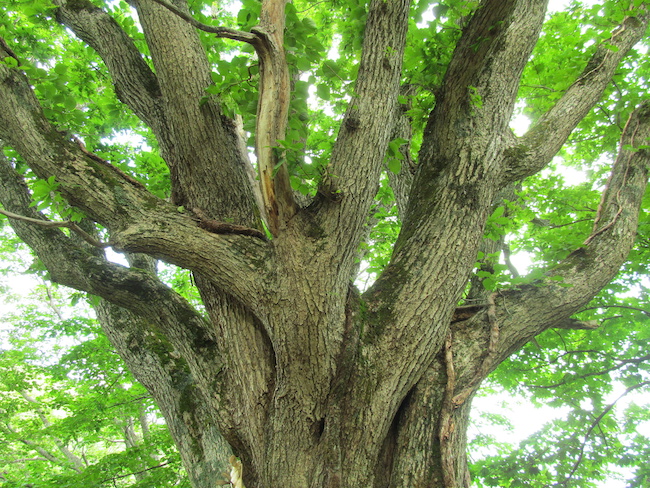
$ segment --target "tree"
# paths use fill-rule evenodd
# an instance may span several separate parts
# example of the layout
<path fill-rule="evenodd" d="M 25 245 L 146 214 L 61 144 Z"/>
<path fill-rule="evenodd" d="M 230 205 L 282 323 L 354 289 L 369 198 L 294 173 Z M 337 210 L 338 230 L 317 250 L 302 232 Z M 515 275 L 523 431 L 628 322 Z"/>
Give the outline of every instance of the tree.
<path fill-rule="evenodd" d="M 547 329 L 594 329 L 595 324 L 572 318 L 613 279 L 633 247 L 647 178 L 650 108 L 641 98 L 644 77 L 634 81 L 626 71 L 644 67 L 634 47 L 648 31 L 648 13 L 643 1 L 611 2 L 589 9 L 578 5 L 544 28 L 547 1 L 494 0 L 436 3 L 436 20 L 423 28 L 417 24 L 431 3 L 400 0 L 340 1 L 321 3 L 244 0 L 236 16 L 200 1 L 134 0 L 132 4 L 82 0 L 57 0 L 4 6 L 0 99 L 0 138 L 8 148 L 1 169 L 0 199 L 16 233 L 36 254 L 54 281 L 98 296 L 95 311 L 110 342 L 160 406 L 194 487 L 214 487 L 229 449 L 241 459 L 246 487 L 468 486 L 466 433 L 471 401 L 483 379 L 510 356 Z M 529 279 L 497 284 L 495 257 L 503 246 L 502 227 L 522 201 L 521 192 L 552 160 L 573 132 L 598 136 L 601 155 L 614 151 L 613 134 L 621 141 L 598 207 L 586 215 L 592 228 L 555 247 L 557 260 Z M 163 283 L 156 274 L 156 259 L 189 270 L 201 296 L 199 305 Z M 520 96 L 533 125 L 523 136 L 515 136 L 509 127 Z M 375 279 L 365 291 L 353 284 L 361 261 L 371 261 Z M 147 141 L 134 151 L 114 138 L 127 128 Z M 109 246 L 127 256 L 129 267 L 108 261 L 103 250 Z M 606 131 L 607 116 L 627 120 Z M 324 102 L 317 108 L 307 99 L 312 92 Z M 343 59 L 326 59 L 327 50 L 340 51 Z M 584 49 L 562 52 L 579 39 Z M 595 147 L 585 139 L 582 157 Z M 600 119 L 592 109 L 605 100 Z M 249 162 L 249 134 L 256 158 Z M 550 49 L 534 49 L 540 37 Z"/>
<path fill-rule="evenodd" d="M 189 482 L 183 477 L 180 460 L 169 435 L 145 389 L 135 381 L 101 332 L 96 321 L 83 317 L 83 306 L 70 307 L 78 316 L 66 319 L 60 305 L 71 299 L 48 286 L 41 285 L 36 291 L 34 300 L 25 299 L 15 302 L 16 312 L 3 317 L 3 321 L 11 322 L 14 327 L 3 331 L 0 365 L 2 372 L 0 380 L 2 422 L 0 426 L 0 479 L 6 488 L 28 486 L 41 487 L 136 486 L 140 487 L 189 486 Z"/>

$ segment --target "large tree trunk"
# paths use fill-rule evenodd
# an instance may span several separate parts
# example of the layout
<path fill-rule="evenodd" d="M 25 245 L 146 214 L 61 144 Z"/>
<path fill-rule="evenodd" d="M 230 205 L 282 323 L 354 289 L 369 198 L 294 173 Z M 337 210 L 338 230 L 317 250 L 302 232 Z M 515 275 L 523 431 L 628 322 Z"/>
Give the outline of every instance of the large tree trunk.
<path fill-rule="evenodd" d="M 392 179 L 403 225 L 389 265 L 371 288 L 361 293 L 351 284 L 390 138 L 410 136 L 398 101 L 409 12 L 409 0 L 371 1 L 355 95 L 342 122 L 327 171 L 313 200 L 301 209 L 294 200 L 285 168 L 276 172 L 278 154 L 268 149 L 285 134 L 289 78 L 282 46 L 284 0 L 263 0 L 260 26 L 249 33 L 213 28 L 215 34 L 253 44 L 262 65 L 257 148 L 263 206 L 258 207 L 248 173 L 250 166 L 234 122 L 225 116 L 215 98 L 200 103 L 210 82 L 210 67 L 185 1 L 140 0 L 134 1 L 155 68 L 155 75 L 130 40 L 106 13 L 84 0 L 57 0 L 57 18 L 97 51 L 111 72 L 118 96 L 153 130 L 172 177 L 172 203 L 160 200 L 113 167 L 62 135 L 46 120 L 23 72 L 0 63 L 0 138 L 15 149 L 41 179 L 55 175 L 63 197 L 109 231 L 111 247 L 130 253 L 130 268 L 108 262 L 95 238 L 83 240 L 37 223 L 47 219 L 33 209 L 25 186 L 9 161 L 1 161 L 0 198 L 5 209 L 26 218 L 12 220 L 16 233 L 39 255 L 55 281 L 102 297 L 97 314 L 109 338 L 138 378 L 154 396 L 166 418 L 194 488 L 213 488 L 232 451 L 242 462 L 246 487 L 467 487 L 466 432 L 472 398 L 483 379 L 507 357 L 548 327 L 585 327 L 569 318 L 613 277 L 631 248 L 648 169 L 648 151 L 620 151 L 591 237 L 537 284 L 495 294 L 477 293 L 469 306 L 457 308 L 470 277 L 493 202 L 506 187 L 544 167 L 600 96 L 625 52 L 644 34 L 647 14 L 631 19 L 608 41 L 618 49 L 599 48 L 582 74 L 559 101 L 523 138 L 515 138 L 508 128 L 522 72 L 541 30 L 546 8 L 544 0 L 485 0 L 464 29 L 435 100 L 414 175 L 410 166 Z M 156 278 L 151 257 L 191 269 L 207 312 L 206 318 Z M 645 105 L 632 114 L 622 138 L 625 148 L 650 136 L 650 111 Z M 14 56 L 0 43 L 0 57 Z M 263 217 L 273 238 L 261 232 Z M 563 276 L 562 288 L 552 276 Z"/>

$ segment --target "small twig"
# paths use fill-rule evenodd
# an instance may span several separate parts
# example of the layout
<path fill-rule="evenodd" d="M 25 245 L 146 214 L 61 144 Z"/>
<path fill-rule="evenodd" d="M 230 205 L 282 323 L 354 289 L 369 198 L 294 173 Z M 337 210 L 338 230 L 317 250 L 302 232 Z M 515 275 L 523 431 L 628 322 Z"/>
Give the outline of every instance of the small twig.
<path fill-rule="evenodd" d="M 64 318 L 61 312 L 55 302 L 50 288 L 45 280 L 41 280 L 43 285 L 44 285 L 50 307 L 61 322 L 65 319 Z"/>
<path fill-rule="evenodd" d="M 552 224 L 548 227 L 551 229 L 561 228 L 564 227 L 576 224 L 577 223 L 593 220 L 590 218 L 584 218 L 586 219 L 581 219 L 573 221 L 568 223 L 562 224 Z"/>
<path fill-rule="evenodd" d="M 100 485 L 109 481 L 113 481 L 127 477 L 143 473 L 166 466 L 172 463 L 168 461 L 155 466 L 144 469 L 143 470 L 123 475 L 119 475 L 102 480 L 98 483 Z"/>
<path fill-rule="evenodd" d="M 0 209 L 0 214 L 12 219 L 23 221 L 48 228 L 60 228 L 62 227 L 67 228 L 77 233 L 83 240 L 96 247 L 103 248 L 111 247 L 111 244 L 99 241 L 86 232 L 73 222 L 69 221 L 51 221 L 36 219 L 16 214 L 15 213 Z"/>
<path fill-rule="evenodd" d="M 330 0 L 322 0 L 312 4 L 311 6 L 301 11 L 297 12 L 299 14 L 306 12 L 311 9 L 318 5 L 318 4 L 325 3 Z"/>
<path fill-rule="evenodd" d="M 619 308 L 632 310 L 641 312 L 650 318 L 650 311 L 640 308 L 631 306 L 623 305 L 600 305 L 598 306 L 590 307 L 582 309 L 580 313 L 585 311 L 592 310 L 596 310 L 606 308 Z"/>

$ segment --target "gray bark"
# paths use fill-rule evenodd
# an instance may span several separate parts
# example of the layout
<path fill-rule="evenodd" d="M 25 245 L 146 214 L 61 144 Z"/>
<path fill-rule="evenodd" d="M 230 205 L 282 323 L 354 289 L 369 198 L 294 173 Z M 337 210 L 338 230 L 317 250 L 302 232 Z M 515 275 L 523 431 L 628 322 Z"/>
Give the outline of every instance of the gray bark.
<path fill-rule="evenodd" d="M 619 52 L 598 51 L 564 97 L 522 138 L 514 138 L 508 128 L 523 70 L 541 29 L 546 1 L 486 0 L 471 17 L 456 47 L 429 119 L 415 171 L 393 177 L 403 227 L 388 266 L 373 286 L 361 295 L 350 282 L 383 166 L 387 143 L 396 136 L 411 137 L 398 103 L 409 11 L 409 0 L 370 2 L 356 93 L 342 121 L 329 165 L 313 202 L 306 209 L 295 206 L 282 171 L 274 179 L 262 173 L 263 210 L 257 206 L 235 123 L 223 115 L 217 99 L 198 104 L 210 82 L 210 67 L 185 1 L 139 0 L 135 3 L 156 72 L 150 70 L 129 38 L 107 14 L 82 0 L 57 0 L 57 18 L 97 51 L 107 65 L 119 96 L 154 132 L 172 176 L 172 203 L 158 199 L 133 180 L 59 132 L 46 120 L 23 72 L 0 63 L 0 135 L 42 179 L 55 175 L 63 197 L 108 230 L 113 248 L 171 262 L 194 272 L 208 318 L 158 280 L 148 258 L 134 258 L 129 269 L 106 261 L 101 250 L 55 228 L 17 219 L 11 221 L 17 234 L 39 255 L 55 281 L 102 297 L 97 313 L 108 337 L 163 411 L 194 487 L 213 486 L 231 450 L 242 459 L 246 487 L 468 487 L 465 445 L 470 403 L 482 380 L 503 360 L 548 327 L 577 326 L 568 319 L 614 277 L 632 245 L 649 162 L 647 150 L 620 151 L 591 237 L 536 285 L 496 294 L 476 294 L 481 301 L 461 310 L 456 307 L 472 271 L 494 199 L 514 181 L 543 168 L 602 93 L 624 53 L 644 34 L 648 15 L 629 20 L 611 37 Z M 266 64 L 262 103 L 273 93 L 283 96 L 281 35 L 272 31 L 282 24 L 283 1 L 264 0 L 261 26 L 246 34 L 216 28 L 211 31 L 252 43 Z M 29 206 L 28 191 L 8 161 L 0 163 L 0 200 L 7 211 L 44 222 L 48 220 Z M 623 144 L 637 145 L 649 135 L 650 117 L 645 105 L 632 114 L 623 135 Z M 281 135 L 286 112 L 281 102 L 271 118 L 259 117 L 259 123 Z M 260 231 L 260 214 L 268 217 L 274 237 L 268 241 Z M 572 287 L 562 289 L 550 278 L 559 275 Z M 0 57 L 13 55 L 0 43 Z"/>

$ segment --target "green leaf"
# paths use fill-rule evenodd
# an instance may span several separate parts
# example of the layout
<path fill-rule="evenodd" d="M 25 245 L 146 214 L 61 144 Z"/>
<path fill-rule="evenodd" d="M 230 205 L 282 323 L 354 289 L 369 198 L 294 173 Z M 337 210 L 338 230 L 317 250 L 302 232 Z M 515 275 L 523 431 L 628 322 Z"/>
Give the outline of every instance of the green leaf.
<path fill-rule="evenodd" d="M 321 99 L 325 100 L 329 100 L 331 95 L 329 86 L 325 84 L 318 84 L 316 87 L 316 93 Z"/>
<path fill-rule="evenodd" d="M 395 174 L 399 174 L 401 170 L 401 161 L 397 159 L 393 158 L 392 158 L 388 160 L 387 165 L 388 169 Z"/>

